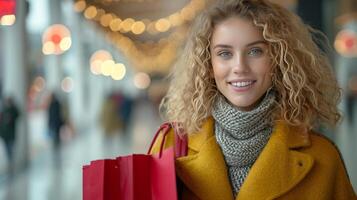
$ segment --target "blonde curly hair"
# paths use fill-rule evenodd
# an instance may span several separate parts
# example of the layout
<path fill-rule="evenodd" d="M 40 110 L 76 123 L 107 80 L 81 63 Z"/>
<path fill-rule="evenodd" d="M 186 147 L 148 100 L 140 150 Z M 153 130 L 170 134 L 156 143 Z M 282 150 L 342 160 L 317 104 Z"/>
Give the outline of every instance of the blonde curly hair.
<path fill-rule="evenodd" d="M 318 123 L 323 123 L 334 126 L 339 120 L 341 116 L 337 108 L 341 93 L 326 54 L 317 46 L 311 33 L 320 33 L 304 24 L 299 17 L 286 9 L 265 0 L 226 0 L 221 1 L 205 11 L 196 19 L 192 27 L 185 47 L 171 74 L 171 83 L 167 94 L 161 103 L 160 107 L 165 113 L 165 118 L 170 121 L 181 122 L 182 128 L 191 133 L 198 131 L 207 117 L 211 116 L 211 110 L 216 97 L 219 93 L 214 80 L 210 52 L 210 42 L 213 31 L 216 25 L 231 17 L 238 17 L 250 20 L 261 30 L 264 38 L 268 43 L 269 53 L 273 63 L 273 70 L 272 80 L 274 89 L 276 93 L 276 107 L 273 114 L 274 120 L 284 120 L 292 125 L 308 129 L 312 128 Z"/>

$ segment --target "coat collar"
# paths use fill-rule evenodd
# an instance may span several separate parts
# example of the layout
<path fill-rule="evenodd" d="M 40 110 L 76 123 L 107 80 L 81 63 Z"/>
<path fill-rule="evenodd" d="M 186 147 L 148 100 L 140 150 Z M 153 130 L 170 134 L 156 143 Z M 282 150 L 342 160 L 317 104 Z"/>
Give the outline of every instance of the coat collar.
<path fill-rule="evenodd" d="M 273 199 L 283 194 L 291 189 L 302 180 L 312 167 L 313 163 L 313 158 L 309 155 L 296 151 L 296 149 L 310 146 L 309 134 L 302 134 L 301 129 L 291 127 L 282 121 L 277 121 L 270 139 L 255 163 L 252 167 L 236 199 Z M 211 116 L 203 125 L 202 129 L 197 133 L 189 136 L 189 156 L 178 158 L 176 166 L 178 175 L 188 188 L 197 196 L 201 199 L 209 200 L 218 199 L 234 200 L 223 155 L 219 146 L 216 142 L 214 135 L 214 120 Z"/>

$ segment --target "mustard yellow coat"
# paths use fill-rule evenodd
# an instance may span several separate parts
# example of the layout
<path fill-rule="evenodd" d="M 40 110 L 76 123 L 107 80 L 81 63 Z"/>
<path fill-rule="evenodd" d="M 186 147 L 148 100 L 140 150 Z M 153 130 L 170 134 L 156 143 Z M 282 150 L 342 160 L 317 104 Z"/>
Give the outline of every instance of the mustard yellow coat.
<path fill-rule="evenodd" d="M 347 200 L 353 200 L 357 199 L 350 182 L 343 162 L 337 149 L 329 140 L 315 133 L 303 134 L 297 129 L 289 126 L 283 122 L 278 122 L 275 126 L 270 139 L 251 169 L 246 179 L 241 188 L 236 200 L 259 200 L 282 199 L 317 200 L 326 200 L 330 199 Z M 199 199 L 206 200 L 234 200 L 227 172 L 227 169 L 222 152 L 214 136 L 214 122 L 213 118 L 209 118 L 204 124 L 202 129 L 197 133 L 189 135 L 188 144 L 189 151 L 187 156 L 176 159 L 176 168 L 178 177 L 181 179 L 185 186 L 182 192 L 182 199 L 193 200 Z M 167 137 L 165 147 L 173 146 L 174 137 L 172 129 Z M 161 141 L 160 136 L 153 148 L 153 152 L 157 152 Z"/>

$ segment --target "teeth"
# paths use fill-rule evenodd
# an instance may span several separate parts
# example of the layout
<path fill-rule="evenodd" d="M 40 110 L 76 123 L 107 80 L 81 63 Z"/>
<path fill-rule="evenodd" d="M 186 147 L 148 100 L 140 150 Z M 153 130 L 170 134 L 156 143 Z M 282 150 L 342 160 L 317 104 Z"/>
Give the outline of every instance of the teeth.
<path fill-rule="evenodd" d="M 252 84 L 254 82 L 252 81 L 247 81 L 243 82 L 233 82 L 230 84 L 236 87 L 244 87 Z"/>

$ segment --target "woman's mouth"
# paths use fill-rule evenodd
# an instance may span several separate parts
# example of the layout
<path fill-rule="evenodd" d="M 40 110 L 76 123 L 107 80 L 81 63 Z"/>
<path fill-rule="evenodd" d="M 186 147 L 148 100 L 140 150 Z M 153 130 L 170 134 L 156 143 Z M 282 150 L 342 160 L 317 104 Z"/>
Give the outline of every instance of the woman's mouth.
<path fill-rule="evenodd" d="M 235 87 L 241 88 L 249 86 L 255 83 L 257 81 L 239 81 L 235 82 L 230 82 L 231 85 Z"/>

